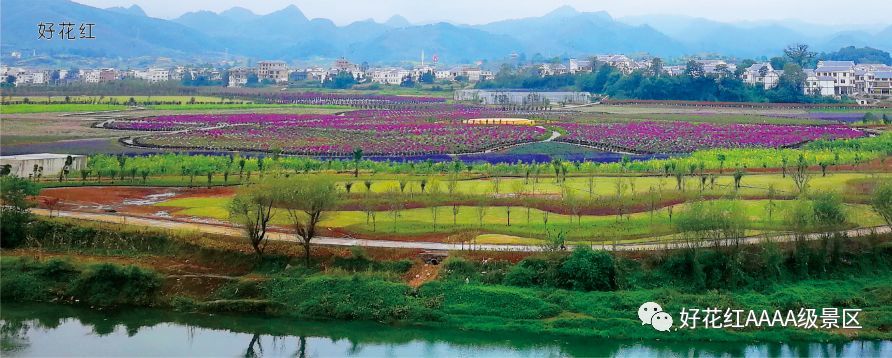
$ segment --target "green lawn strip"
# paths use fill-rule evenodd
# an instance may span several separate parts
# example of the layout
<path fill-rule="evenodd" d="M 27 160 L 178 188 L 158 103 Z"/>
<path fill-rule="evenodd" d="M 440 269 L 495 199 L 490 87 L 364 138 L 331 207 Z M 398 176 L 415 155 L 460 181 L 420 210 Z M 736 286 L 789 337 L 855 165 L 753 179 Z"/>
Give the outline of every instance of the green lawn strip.
<path fill-rule="evenodd" d="M 499 241 L 495 238 L 484 238 L 485 243 L 540 243 L 529 239 L 540 239 L 546 236 L 546 230 L 553 232 L 564 232 L 569 240 L 581 243 L 593 242 L 606 243 L 629 243 L 663 239 L 675 240 L 670 235 L 675 232 L 665 208 L 651 212 L 634 213 L 620 218 L 615 215 L 587 215 L 577 216 L 549 213 L 547 224 L 543 210 L 529 209 L 530 216 L 527 222 L 527 208 L 515 207 L 511 210 L 511 225 L 507 226 L 508 214 L 506 207 L 487 207 L 459 206 L 453 222 L 453 208 L 449 206 L 436 207 L 437 215 L 435 227 L 432 208 L 394 210 L 377 212 L 374 223 L 367 223 L 367 214 L 360 211 L 344 211 L 330 212 L 323 217 L 322 227 L 343 228 L 358 233 L 371 235 L 388 234 L 407 236 L 431 234 L 447 234 L 465 231 L 480 231 L 484 233 L 509 235 L 518 238 Z M 770 220 L 768 213 L 769 200 L 744 200 L 741 204 L 747 215 L 747 229 L 763 231 L 786 231 L 785 214 L 795 202 L 788 200 L 775 200 Z M 181 208 L 172 214 L 227 220 L 229 216 L 227 206 L 230 198 L 224 197 L 174 199 L 155 204 L 155 206 Z M 850 204 L 846 206 L 851 227 L 869 227 L 883 224 L 882 219 L 865 204 Z M 274 225 L 286 226 L 290 224 L 289 216 L 284 210 L 274 209 L 272 221 Z M 676 214 L 684 210 L 684 204 L 674 209 Z"/>
<path fill-rule="evenodd" d="M 123 105 L 95 104 L 10 104 L 8 105 L 0 105 L 0 113 L 5 114 L 47 113 L 50 112 L 93 112 L 100 111 L 121 110 L 129 108 Z"/>

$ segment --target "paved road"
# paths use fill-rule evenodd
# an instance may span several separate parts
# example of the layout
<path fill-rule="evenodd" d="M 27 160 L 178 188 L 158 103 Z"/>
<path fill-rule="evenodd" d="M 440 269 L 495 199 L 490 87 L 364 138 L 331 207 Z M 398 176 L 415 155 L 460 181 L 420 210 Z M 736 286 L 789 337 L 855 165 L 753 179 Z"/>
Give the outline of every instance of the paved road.
<path fill-rule="evenodd" d="M 161 229 L 195 231 L 206 233 L 233 236 L 241 236 L 241 231 L 237 228 L 217 224 L 185 222 L 155 218 L 148 218 L 124 215 L 63 211 L 54 211 L 53 216 L 100 222 L 124 224 Z M 337 246 L 360 246 L 386 248 L 403 248 L 433 250 L 460 250 L 464 247 L 460 244 L 427 242 L 417 242 L 382 240 L 369 240 L 346 237 L 318 237 L 313 239 L 314 244 Z M 597 244 L 591 246 L 595 249 L 623 251 L 672 249 L 687 247 L 683 242 L 662 243 L 610 244 Z M 544 250 L 541 246 L 529 245 L 489 244 L 476 244 L 472 246 L 475 250 L 492 251 L 523 251 L 532 252 Z M 746 237 L 740 240 L 740 244 L 749 244 L 758 243 L 769 239 L 775 242 L 793 241 L 796 237 L 788 234 L 769 237 L 761 236 Z M 891 233 L 892 229 L 888 225 L 879 227 L 855 229 L 844 231 L 850 237 L 864 236 L 874 233 Z M 294 235 L 280 232 L 268 233 L 270 240 L 297 242 L 298 238 Z M 34 214 L 49 216 L 49 211 L 44 209 L 31 209 Z M 807 241 L 821 238 L 824 234 L 811 234 L 806 236 Z M 734 244 L 730 240 L 719 244 Z M 464 248 L 469 248 L 465 243 Z"/>

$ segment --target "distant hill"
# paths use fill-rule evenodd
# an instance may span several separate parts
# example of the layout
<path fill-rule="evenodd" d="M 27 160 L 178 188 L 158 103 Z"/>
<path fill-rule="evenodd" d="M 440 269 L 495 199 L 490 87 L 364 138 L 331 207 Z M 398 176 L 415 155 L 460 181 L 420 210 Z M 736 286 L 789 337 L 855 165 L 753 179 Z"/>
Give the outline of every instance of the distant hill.
<path fill-rule="evenodd" d="M 701 18 L 673 15 L 646 15 L 621 18 L 622 22 L 638 25 L 647 24 L 682 43 L 693 53 L 716 53 L 733 56 L 744 57 L 770 56 L 779 54 L 781 49 L 793 43 L 807 43 L 817 50 L 830 51 L 849 46 L 870 46 L 892 51 L 892 44 L 887 36 L 872 33 L 878 30 L 863 26 L 834 26 L 808 23 L 794 20 L 776 21 L 764 21 L 737 23 L 724 23 Z"/>
<path fill-rule="evenodd" d="M 572 8 L 566 6 L 557 9 L 541 17 L 536 17 L 496 22 L 476 27 L 487 32 L 514 37 L 523 43 L 525 52 L 546 54 L 551 56 L 565 54 L 578 56 L 599 53 L 640 53 L 644 52 L 671 56 L 684 54 L 686 50 L 684 45 L 648 26 L 634 26 L 618 22 L 605 12 L 578 12 Z"/>
<path fill-rule="evenodd" d="M 119 13 L 131 15 L 140 16 L 146 17 L 147 15 L 142 8 L 137 5 L 132 5 L 129 7 L 111 7 L 106 9 L 106 10 Z"/>
<path fill-rule="evenodd" d="M 446 23 L 437 23 L 428 25 L 394 29 L 390 30 L 379 36 L 368 41 L 351 45 L 347 52 L 348 57 L 360 59 L 372 58 L 382 61 L 396 61 L 410 59 L 418 59 L 422 50 L 429 54 L 437 53 L 443 63 L 468 63 L 478 59 L 489 58 L 501 58 L 523 46 L 520 42 L 508 36 L 491 34 L 481 30 L 461 27 Z"/>
<path fill-rule="evenodd" d="M 437 53 L 443 63 L 463 63 L 486 59 L 501 59 L 513 52 L 523 52 L 530 56 L 538 53 L 544 56 L 585 56 L 604 53 L 649 54 L 666 57 L 710 53 L 742 57 L 776 56 L 788 44 L 799 42 L 811 44 L 816 51 L 834 51 L 847 46 L 868 46 L 888 51 L 892 49 L 892 26 L 882 29 L 865 27 L 841 28 L 814 26 L 797 22 L 773 22 L 769 21 L 733 24 L 682 16 L 643 16 L 615 19 L 605 12 L 580 12 L 566 5 L 539 17 L 508 20 L 473 26 L 444 23 L 416 25 L 396 14 L 382 24 L 370 19 L 339 26 L 327 19 L 310 19 L 294 4 L 263 16 L 244 8 L 235 7 L 222 12 L 200 11 L 187 13 L 171 21 L 149 17 L 137 6 L 101 9 L 65 0 L 3 0 L 0 25 L 3 33 L 0 43 L 4 54 L 17 50 L 58 58 L 63 55 L 110 58 L 154 57 L 191 58 L 198 56 L 215 57 L 224 52 L 256 59 L 273 58 L 289 60 L 330 59 L 345 55 L 356 61 L 381 62 L 415 61 L 422 50 L 429 54 Z M 95 40 L 57 41 L 38 41 L 36 27 L 40 21 L 95 23 Z"/>

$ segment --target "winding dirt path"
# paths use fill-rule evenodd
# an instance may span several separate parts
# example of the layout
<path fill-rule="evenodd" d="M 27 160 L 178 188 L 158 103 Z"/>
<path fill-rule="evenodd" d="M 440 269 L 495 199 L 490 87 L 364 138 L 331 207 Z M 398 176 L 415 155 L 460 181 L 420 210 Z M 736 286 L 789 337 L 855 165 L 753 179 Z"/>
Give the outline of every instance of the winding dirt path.
<path fill-rule="evenodd" d="M 230 236 L 241 236 L 241 232 L 238 228 L 222 225 L 203 223 L 189 223 L 171 220 L 155 219 L 123 215 L 62 211 L 54 211 L 51 216 L 99 222 L 144 226 L 158 229 L 195 231 L 205 233 Z M 383 248 L 402 248 L 444 251 L 451 250 L 461 250 L 469 244 L 453 243 L 421 242 L 359 239 L 346 237 L 322 237 L 313 238 L 314 243 L 321 245 L 340 246 L 359 246 Z M 671 242 L 667 243 L 609 244 L 591 244 L 592 249 L 618 251 L 630 251 L 675 249 L 688 247 L 684 242 Z M 473 244 L 474 251 L 512 251 L 535 252 L 544 250 L 541 246 L 505 244 Z M 771 236 L 755 236 L 743 238 L 737 241 L 741 244 L 754 244 L 769 240 L 776 242 L 789 242 L 797 239 L 791 233 Z M 879 226 L 877 227 L 852 229 L 840 232 L 850 237 L 866 236 L 874 233 L 883 234 L 892 232 L 890 226 Z M 299 241 L 294 235 L 280 232 L 272 232 L 267 234 L 271 240 L 294 242 Z M 826 233 L 807 234 L 805 240 L 814 240 L 822 238 Z M 50 217 L 50 212 L 45 209 L 31 209 L 32 213 Z M 716 244 L 731 245 L 735 242 L 722 240 L 722 242 L 707 242 L 703 246 Z M 571 244 L 568 249 L 573 249 Z"/>

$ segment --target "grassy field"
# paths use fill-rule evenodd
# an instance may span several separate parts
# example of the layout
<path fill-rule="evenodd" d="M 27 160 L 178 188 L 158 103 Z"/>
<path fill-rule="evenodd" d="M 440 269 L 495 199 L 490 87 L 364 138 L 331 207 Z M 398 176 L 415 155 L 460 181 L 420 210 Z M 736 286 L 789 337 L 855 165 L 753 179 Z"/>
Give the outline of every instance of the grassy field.
<path fill-rule="evenodd" d="M 458 213 L 453 217 L 453 206 L 434 207 L 384 211 L 377 212 L 373 223 L 367 223 L 368 215 L 361 211 L 340 211 L 328 213 L 321 223 L 322 227 L 344 229 L 365 235 L 388 234 L 403 236 L 423 236 L 431 234 L 450 234 L 465 231 L 478 231 L 482 233 L 503 235 L 482 235 L 478 237 L 485 243 L 501 244 L 522 243 L 539 243 L 538 239 L 546 237 L 548 232 L 564 232 L 570 240 L 582 243 L 593 242 L 635 242 L 645 238 L 675 239 L 670 235 L 675 233 L 667 209 L 624 215 L 621 219 L 615 215 L 583 215 L 579 216 L 549 213 L 536 209 L 528 209 L 521 207 L 510 207 L 510 226 L 508 225 L 509 207 L 458 206 Z M 747 229 L 754 232 L 786 231 L 785 214 L 795 203 L 789 200 L 775 200 L 769 217 L 768 200 L 745 200 L 740 203 L 748 221 Z M 228 220 L 229 197 L 208 197 L 175 199 L 155 204 L 156 206 L 178 208 L 172 214 L 224 220 Z M 869 227 L 883 224 L 882 219 L 865 204 L 850 204 L 845 207 L 852 227 Z M 283 210 L 274 210 L 272 223 L 284 227 L 290 224 L 288 213 Z M 688 204 L 679 204 L 672 207 L 675 216 L 684 211 Z"/>
<path fill-rule="evenodd" d="M 98 104 L 8 104 L 0 105 L 0 113 L 5 114 L 40 113 L 69 112 L 95 112 L 102 111 L 123 110 L 129 107 L 122 105 Z"/>
<path fill-rule="evenodd" d="M 555 195 L 564 193 L 566 188 L 573 195 L 589 197 L 589 179 L 585 177 L 568 177 L 567 182 L 556 183 L 553 177 L 542 177 L 538 181 L 531 179 L 525 184 L 523 178 L 502 178 L 497 181 L 492 179 L 459 180 L 455 184 L 454 193 L 474 195 L 495 193 L 496 182 L 498 182 L 498 194 L 524 194 Z M 677 181 L 674 177 L 656 176 L 595 176 L 594 181 L 594 196 L 615 196 L 617 192 L 617 182 L 624 186 L 623 196 L 647 194 L 652 186 L 658 193 L 661 188 L 666 192 L 676 190 Z M 767 194 L 769 186 L 773 186 L 779 195 L 796 193 L 796 187 L 789 175 L 785 178 L 780 174 L 747 174 L 741 178 L 741 188 L 737 194 L 743 196 L 758 196 Z M 809 187 L 813 190 L 843 192 L 850 181 L 871 178 L 892 179 L 892 173 L 836 173 L 831 171 L 824 178 L 818 172 L 811 178 Z M 353 182 L 351 193 L 366 193 L 364 180 L 372 180 L 371 191 L 377 193 L 385 193 L 399 191 L 400 179 L 377 179 L 373 178 L 345 179 L 340 183 Z M 443 194 L 448 191 L 449 177 L 443 175 L 427 177 L 406 177 L 406 192 L 420 193 L 420 182 L 423 178 L 429 180 L 425 191 L 436 190 Z M 723 194 L 733 186 L 733 176 L 727 172 L 723 175 L 717 176 L 714 189 Z M 699 186 L 699 179 L 695 177 L 685 177 L 685 186 L 690 190 L 697 190 Z"/>

